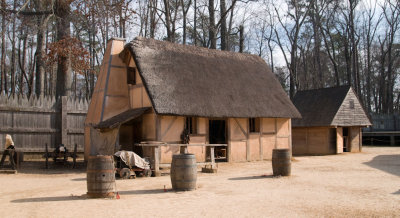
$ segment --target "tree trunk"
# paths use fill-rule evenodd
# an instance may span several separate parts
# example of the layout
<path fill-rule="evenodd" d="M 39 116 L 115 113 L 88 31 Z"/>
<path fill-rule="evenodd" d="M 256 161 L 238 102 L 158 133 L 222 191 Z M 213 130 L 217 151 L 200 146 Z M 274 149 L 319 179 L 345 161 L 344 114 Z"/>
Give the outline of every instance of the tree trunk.
<path fill-rule="evenodd" d="M 3 90 L 7 93 L 6 85 L 7 85 L 6 77 L 5 54 L 5 48 L 6 44 L 5 41 L 6 23 L 5 24 L 6 19 L 5 17 L 6 15 L 5 10 L 2 10 L 2 19 L 1 30 L 2 28 L 1 37 L 1 64 L 1 72 L 0 91 L 0 95 Z M 6 8 L 6 1 L 4 0 L 2 0 L 1 4 L 2 8 Z"/>
<path fill-rule="evenodd" d="M 230 38 L 232 30 L 233 22 L 234 6 L 236 5 L 232 5 L 231 11 L 230 12 L 230 16 L 228 28 L 226 36 L 226 44 L 227 50 L 231 50 L 231 38 Z"/>
<path fill-rule="evenodd" d="M 11 44 L 12 48 L 11 59 L 11 70 L 10 68 L 11 74 L 11 93 L 14 97 L 15 93 L 15 88 L 16 84 L 15 77 L 15 60 L 16 56 L 15 51 L 16 42 L 15 44 L 16 38 L 15 34 L 16 28 L 16 20 L 17 18 L 15 14 L 13 18 L 12 37 Z M 13 9 L 14 10 L 16 10 L 17 4 L 16 0 L 15 2 L 14 0 Z"/>
<path fill-rule="evenodd" d="M 348 37 L 343 37 L 344 47 L 344 52 L 346 63 L 347 81 L 347 85 L 352 85 L 352 79 L 351 62 L 351 55 L 349 51 Z"/>
<path fill-rule="evenodd" d="M 239 28 L 240 37 L 239 38 L 239 52 L 242 53 L 243 53 L 244 47 L 244 29 L 243 25 L 240 25 Z"/>
<path fill-rule="evenodd" d="M 228 50 L 227 45 L 227 35 L 226 30 L 227 32 L 226 17 L 226 7 L 225 0 L 220 0 L 220 5 L 221 23 L 221 50 Z"/>
<path fill-rule="evenodd" d="M 158 1 L 150 0 L 149 0 L 150 14 L 150 38 L 154 38 L 155 37 L 156 23 L 157 25 L 156 18 L 157 2 Z"/>
<path fill-rule="evenodd" d="M 197 0 L 194 0 L 194 25 L 193 36 L 192 36 L 194 40 L 194 45 L 197 46 Z"/>
<path fill-rule="evenodd" d="M 36 75 L 35 92 L 36 96 L 45 95 L 43 94 L 44 88 L 44 72 L 45 72 L 43 60 L 43 55 L 45 52 L 44 47 L 45 41 L 45 23 L 44 25 L 45 19 L 45 15 L 41 15 L 36 17 L 37 21 L 37 26 L 38 30 L 37 35 L 37 45 L 35 54 L 36 62 Z M 43 9 L 41 1 L 35 1 L 35 5 L 36 11 L 42 11 Z"/>
<path fill-rule="evenodd" d="M 316 0 L 313 0 L 311 4 L 312 4 L 312 13 L 311 17 L 314 37 L 314 59 L 313 57 L 314 65 L 314 69 L 315 69 L 319 79 L 318 88 L 323 88 L 324 86 L 324 77 L 321 65 L 320 50 L 321 44 L 320 29 L 319 31 L 320 21 L 319 8 Z"/>
<path fill-rule="evenodd" d="M 165 24 L 167 32 L 167 40 L 171 42 L 173 42 L 173 38 L 171 28 L 171 18 L 170 11 L 169 0 L 163 0 L 164 4 L 165 12 Z"/>
<path fill-rule="evenodd" d="M 354 13 L 355 7 L 357 4 L 355 0 L 349 0 L 350 6 L 349 20 L 350 36 L 350 40 L 351 44 L 350 48 L 351 54 L 351 69 L 353 80 L 353 86 L 355 90 L 355 91 L 358 95 L 360 92 L 360 88 L 358 72 L 358 60 L 357 45 L 355 37 L 356 37 L 355 29 L 354 24 Z"/>
<path fill-rule="evenodd" d="M 370 37 L 370 33 L 368 30 L 367 41 L 367 65 L 366 82 L 366 91 L 367 105 L 367 109 L 369 113 L 371 110 L 371 74 L 371 52 Z"/>
<path fill-rule="evenodd" d="M 57 71 L 56 97 L 65 96 L 69 96 L 71 91 L 72 79 L 71 73 L 70 56 L 64 57 L 59 57 Z M 70 36 L 70 20 L 69 16 L 70 12 L 70 3 L 66 3 L 65 1 L 61 0 L 56 0 L 55 7 L 55 12 L 57 16 L 57 22 L 56 20 L 57 28 L 57 41 L 63 40 L 67 40 Z"/>
<path fill-rule="evenodd" d="M 25 28 L 21 28 L 20 33 L 20 35 L 21 37 L 19 42 L 18 57 L 20 71 L 19 86 L 19 94 L 23 95 L 24 94 L 24 84 L 25 68 L 26 47 L 27 40 L 27 36 L 25 32 L 24 31 Z M 22 42 L 22 56 L 21 53 L 21 40 Z"/>
<path fill-rule="evenodd" d="M 209 0 L 208 11 L 209 9 L 209 23 L 210 21 L 209 28 L 209 33 L 210 49 L 216 49 L 216 36 L 215 19 L 214 2 L 214 0 Z"/>

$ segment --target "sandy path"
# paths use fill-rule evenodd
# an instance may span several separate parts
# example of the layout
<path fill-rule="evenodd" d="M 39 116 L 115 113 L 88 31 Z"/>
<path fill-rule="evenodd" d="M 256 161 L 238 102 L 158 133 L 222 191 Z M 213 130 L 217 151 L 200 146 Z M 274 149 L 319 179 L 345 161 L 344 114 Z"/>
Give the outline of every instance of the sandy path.
<path fill-rule="evenodd" d="M 197 190 L 189 192 L 172 192 L 169 176 L 153 178 L 140 178 L 133 180 L 117 180 L 117 186 L 121 199 L 87 199 L 84 194 L 86 193 L 86 175 L 84 170 L 51 170 L 47 171 L 39 170 L 11 175 L 0 174 L 0 217 L 7 217 L 161 217 L 319 217 L 323 216 L 327 217 L 400 217 L 400 147 L 364 147 L 363 153 L 347 154 L 327 156 L 299 157 L 292 163 L 292 177 L 271 177 L 272 169 L 270 161 L 224 164 L 219 164 L 219 172 L 215 174 L 198 174 Z M 162 191 L 165 184 L 168 190 L 167 192 Z"/>

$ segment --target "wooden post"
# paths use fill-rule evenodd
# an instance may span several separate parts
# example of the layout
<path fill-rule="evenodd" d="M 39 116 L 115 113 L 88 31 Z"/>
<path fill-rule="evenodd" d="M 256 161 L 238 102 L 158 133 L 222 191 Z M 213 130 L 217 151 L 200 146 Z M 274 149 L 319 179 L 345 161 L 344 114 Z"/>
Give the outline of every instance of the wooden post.
<path fill-rule="evenodd" d="M 229 118 L 227 120 L 227 140 L 228 138 L 227 143 L 228 141 L 227 150 L 227 160 L 228 162 L 232 162 L 231 153 L 231 130 L 232 120 L 233 119 Z"/>
<path fill-rule="evenodd" d="M 67 110 L 67 96 L 62 96 L 61 99 L 62 99 L 61 104 L 61 143 L 65 145 L 67 145 Z"/>
<path fill-rule="evenodd" d="M 154 146 L 154 174 L 156 177 L 161 176 L 160 170 L 159 165 L 160 167 L 160 146 Z"/>
<path fill-rule="evenodd" d="M 76 142 L 74 146 L 73 161 L 73 168 L 76 168 L 76 164 L 77 152 L 77 146 Z"/>
<path fill-rule="evenodd" d="M 20 167 L 20 156 L 21 152 L 19 152 L 15 151 L 14 154 L 15 156 L 16 154 L 16 164 L 15 162 L 16 166 L 17 171 Z"/>
<path fill-rule="evenodd" d="M 391 135 L 390 138 L 390 144 L 391 146 L 395 146 L 395 139 L 394 135 Z"/>
<path fill-rule="evenodd" d="M 259 149 L 260 153 L 259 156 L 260 160 L 263 160 L 263 152 L 264 154 L 263 144 L 263 120 L 264 122 L 263 118 L 259 118 L 260 122 L 259 123 L 260 127 L 259 136 Z"/>
<path fill-rule="evenodd" d="M 294 154 L 293 153 L 292 146 L 292 125 L 290 117 L 289 119 L 289 143 L 290 155 Z"/>
<path fill-rule="evenodd" d="M 213 169 L 214 169 L 216 168 L 215 163 L 215 157 L 214 148 L 216 147 L 212 146 L 211 145 L 210 150 L 211 165 L 212 170 Z"/>
<path fill-rule="evenodd" d="M 275 143 L 274 148 L 277 149 L 278 148 L 277 145 L 277 138 L 278 134 L 277 123 L 277 118 L 275 118 L 274 121 L 274 125 L 275 131 L 274 129 L 275 133 Z"/>
<path fill-rule="evenodd" d="M 45 159 L 46 159 L 45 164 L 45 168 L 48 169 L 48 160 L 49 156 L 48 147 L 47 143 L 45 143 L 46 148 L 45 146 L 45 153 L 46 151 L 45 156 L 46 154 Z"/>
<path fill-rule="evenodd" d="M 250 137 L 249 133 L 250 135 L 250 124 L 249 119 L 251 118 L 247 118 L 247 123 L 246 127 L 247 125 L 246 134 L 246 159 L 247 161 L 251 161 L 250 154 L 250 143 L 249 141 Z"/>

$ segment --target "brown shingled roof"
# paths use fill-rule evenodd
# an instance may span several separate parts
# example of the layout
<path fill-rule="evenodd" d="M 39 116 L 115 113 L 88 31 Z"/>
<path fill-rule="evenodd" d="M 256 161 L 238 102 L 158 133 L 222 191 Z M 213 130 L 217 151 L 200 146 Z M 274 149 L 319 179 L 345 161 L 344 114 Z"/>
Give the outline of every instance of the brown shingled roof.
<path fill-rule="evenodd" d="M 183 45 L 143 38 L 137 38 L 126 46 L 124 52 L 130 51 L 133 56 L 147 91 L 157 114 L 211 117 L 281 117 L 292 118 L 301 116 L 286 94 L 275 76 L 265 62 L 259 57 L 254 55 L 214 50 L 192 46 Z"/>

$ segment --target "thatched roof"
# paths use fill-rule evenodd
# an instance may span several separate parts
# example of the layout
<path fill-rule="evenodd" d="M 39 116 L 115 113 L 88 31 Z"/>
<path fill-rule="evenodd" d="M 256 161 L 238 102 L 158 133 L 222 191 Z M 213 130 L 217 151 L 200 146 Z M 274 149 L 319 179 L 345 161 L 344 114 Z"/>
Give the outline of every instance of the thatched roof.
<path fill-rule="evenodd" d="M 275 76 L 265 62 L 259 57 L 254 55 L 214 50 L 192 46 L 183 45 L 143 38 L 137 38 L 126 46 L 121 56 L 130 52 L 133 56 L 156 113 L 166 115 L 200 116 L 205 117 L 285 117 L 289 118 L 300 117 L 299 113 L 289 99 Z"/>
<path fill-rule="evenodd" d="M 293 99 L 293 103 L 302 115 L 302 119 L 292 119 L 292 127 L 321 126 L 364 126 L 371 125 L 370 121 L 354 91 L 350 86 L 340 86 L 340 87 L 316 89 L 312 90 L 300 91 L 297 92 Z M 354 107 L 350 109 L 349 102 L 351 99 L 354 103 Z"/>

